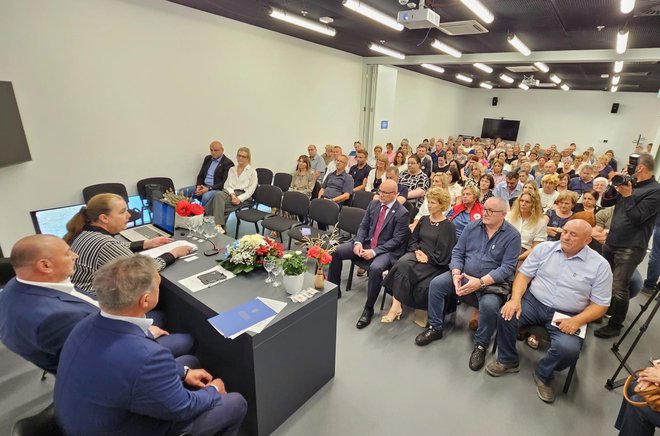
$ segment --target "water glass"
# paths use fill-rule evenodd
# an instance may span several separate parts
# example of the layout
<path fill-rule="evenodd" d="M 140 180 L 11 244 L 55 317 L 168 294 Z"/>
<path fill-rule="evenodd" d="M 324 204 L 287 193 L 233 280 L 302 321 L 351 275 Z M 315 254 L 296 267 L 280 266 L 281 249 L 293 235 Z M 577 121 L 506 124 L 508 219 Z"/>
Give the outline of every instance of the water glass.
<path fill-rule="evenodd" d="M 273 280 L 271 276 L 271 273 L 276 263 L 276 258 L 272 257 L 266 257 L 263 264 L 264 268 L 268 273 L 268 277 L 265 279 L 265 283 L 269 284 L 273 282 Z"/>

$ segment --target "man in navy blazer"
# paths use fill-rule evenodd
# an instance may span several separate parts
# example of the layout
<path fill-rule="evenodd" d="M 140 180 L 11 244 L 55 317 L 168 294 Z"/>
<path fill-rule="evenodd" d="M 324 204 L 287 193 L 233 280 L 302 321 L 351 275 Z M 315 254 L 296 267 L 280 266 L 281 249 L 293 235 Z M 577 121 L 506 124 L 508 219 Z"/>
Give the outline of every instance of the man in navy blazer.
<path fill-rule="evenodd" d="M 228 176 L 229 169 L 234 166 L 234 162 L 224 154 L 224 147 L 220 141 L 214 141 L 209 145 L 210 154 L 205 157 L 202 165 L 196 179 L 196 187 L 184 188 L 186 195 L 193 195 L 192 189 L 194 188 L 194 195 L 201 198 L 202 205 L 204 205 L 213 198 L 218 191 L 222 191 Z"/>
<path fill-rule="evenodd" d="M 56 418 L 64 434 L 72 436 L 117 435 L 177 435 L 186 432 L 196 435 L 236 434 L 247 411 L 247 402 L 239 393 L 227 393 L 223 382 L 202 369 L 178 368 L 171 352 L 156 342 L 147 330 L 152 321 L 144 315 L 158 304 L 160 277 L 150 258 L 138 255 L 132 257 L 120 258 L 100 268 L 93 280 L 101 310 L 99 314 L 87 317 L 72 330 L 62 350 L 54 394 Z"/>
<path fill-rule="evenodd" d="M 409 214 L 406 208 L 396 201 L 398 193 L 397 183 L 392 180 L 384 180 L 378 191 L 379 199 L 370 202 L 353 243 L 345 243 L 340 245 L 335 252 L 329 270 L 328 279 L 339 287 L 343 260 L 354 260 L 361 259 L 369 261 L 368 295 L 363 312 L 356 325 L 359 330 L 370 324 L 374 311 L 374 305 L 380 292 L 383 272 L 389 269 L 394 262 L 405 253 L 409 232 Z M 338 294 L 341 298 L 341 289 Z"/>
<path fill-rule="evenodd" d="M 98 313 L 97 303 L 89 297 L 75 290 L 70 278 L 74 271 L 74 266 L 77 256 L 62 239 L 49 235 L 33 235 L 21 239 L 13 246 L 10 259 L 17 276 L 10 280 L 0 294 L 0 340 L 12 351 L 46 371 L 55 374 L 57 370 L 61 350 L 67 337 L 75 325 L 89 315 Z M 177 357 L 189 353 L 194 347 L 194 338 L 187 334 L 170 334 L 154 325 L 151 330 L 161 344 L 169 348 Z"/>

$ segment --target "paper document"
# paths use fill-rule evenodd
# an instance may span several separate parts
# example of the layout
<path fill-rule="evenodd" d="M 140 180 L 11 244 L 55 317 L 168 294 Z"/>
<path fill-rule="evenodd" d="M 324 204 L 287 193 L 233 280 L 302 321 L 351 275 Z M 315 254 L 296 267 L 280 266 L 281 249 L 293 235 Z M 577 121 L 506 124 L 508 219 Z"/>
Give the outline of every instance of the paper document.
<path fill-rule="evenodd" d="M 272 309 L 278 314 L 288 303 L 260 297 L 256 297 L 260 300 L 265 304 Z M 248 330 L 255 333 L 260 333 L 276 316 L 272 316 L 254 325 L 250 328 Z"/>
<path fill-rule="evenodd" d="M 287 304 L 271 300 L 259 298 L 255 298 L 231 309 L 231 310 L 221 313 L 213 317 L 208 320 L 214 328 L 224 336 L 230 339 L 234 339 L 246 331 L 258 328 L 260 332 L 277 314 Z M 258 324 L 265 324 L 259 328 Z M 280 310 L 275 310 L 272 306 Z"/>
<path fill-rule="evenodd" d="M 191 247 L 193 251 L 197 250 L 197 246 L 187 241 L 180 240 L 176 241 L 158 247 L 146 250 L 140 252 L 140 254 L 154 258 L 159 256 L 170 251 L 174 248 L 181 246 L 186 246 Z"/>
<path fill-rule="evenodd" d="M 223 268 L 219 264 L 212 268 L 195 274 L 195 275 L 180 280 L 177 282 L 193 292 L 197 292 L 201 290 L 206 289 L 221 283 L 234 277 L 236 275 Z M 207 279 L 210 274 L 216 273 L 220 273 L 215 278 Z"/>
<path fill-rule="evenodd" d="M 553 316 L 553 318 L 551 322 L 554 326 L 559 328 L 556 322 L 557 320 L 570 318 L 572 317 L 559 312 L 555 312 Z M 587 325 L 583 323 L 573 335 L 577 336 L 583 339 L 584 339 L 586 335 Z"/>

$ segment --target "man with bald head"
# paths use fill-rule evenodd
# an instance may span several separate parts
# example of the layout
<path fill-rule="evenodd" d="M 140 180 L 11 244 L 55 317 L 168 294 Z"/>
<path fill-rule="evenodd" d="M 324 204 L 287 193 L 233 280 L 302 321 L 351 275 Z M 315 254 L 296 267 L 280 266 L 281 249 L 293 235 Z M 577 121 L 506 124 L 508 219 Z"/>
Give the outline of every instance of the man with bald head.
<path fill-rule="evenodd" d="M 498 358 L 487 365 L 486 370 L 491 376 L 497 377 L 519 371 L 519 360 L 516 348 L 516 335 L 520 327 L 531 325 L 545 325 L 551 338 L 550 349 L 539 362 L 533 372 L 539 398 L 548 403 L 553 402 L 555 397 L 551 384 L 555 372 L 568 368 L 578 359 L 583 341 L 578 335 L 580 327 L 603 316 L 606 312 L 611 300 L 613 278 L 608 262 L 588 245 L 591 240 L 591 227 L 584 219 L 569 220 L 564 227 L 560 240 L 544 242 L 535 247 L 520 269 L 513 283 L 511 299 L 501 308 L 501 316 L 498 320 Z M 556 323 L 551 322 L 556 312 L 567 316 Z"/>
<path fill-rule="evenodd" d="M 228 176 L 229 169 L 234 166 L 233 161 L 224 154 L 224 147 L 220 141 L 214 140 L 209 146 L 210 154 L 205 157 L 201 168 L 197 176 L 196 186 L 192 187 L 183 188 L 182 191 L 185 195 L 201 198 L 202 205 L 204 205 L 213 198 L 218 191 L 222 191 Z"/>
<path fill-rule="evenodd" d="M 328 275 L 328 280 L 338 285 L 339 296 L 341 297 L 339 286 L 341 278 L 342 264 L 344 260 L 356 260 L 361 259 L 369 263 L 368 272 L 368 293 L 363 312 L 356 325 L 359 330 L 369 325 L 374 313 L 374 305 L 380 292 L 383 278 L 382 273 L 387 270 L 405 253 L 409 230 L 408 225 L 410 221 L 407 209 L 397 201 L 398 192 L 397 183 L 393 180 L 388 179 L 382 182 L 378 190 L 378 200 L 371 201 L 361 222 L 354 241 L 341 244 L 333 254 Z"/>
<path fill-rule="evenodd" d="M 12 351 L 46 371 L 56 374 L 61 350 L 70 332 L 78 322 L 90 315 L 98 313 L 98 302 L 75 290 L 70 278 L 74 271 L 75 261 L 78 257 L 63 240 L 52 235 L 32 235 L 21 239 L 13 246 L 10 257 L 10 261 L 16 273 L 16 277 L 10 280 L 0 294 L 0 340 Z M 171 334 L 152 324 L 150 331 L 160 344 L 166 347 L 177 357 L 189 353 L 194 346 L 194 339 L 188 334 Z"/>

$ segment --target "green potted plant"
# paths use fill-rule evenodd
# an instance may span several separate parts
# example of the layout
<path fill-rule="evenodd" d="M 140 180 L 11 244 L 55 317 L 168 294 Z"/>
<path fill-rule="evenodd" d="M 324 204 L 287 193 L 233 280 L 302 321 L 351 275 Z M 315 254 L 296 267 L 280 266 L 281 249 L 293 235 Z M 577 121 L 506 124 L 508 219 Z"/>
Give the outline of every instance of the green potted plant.
<path fill-rule="evenodd" d="M 283 282 L 286 291 L 290 294 L 294 294 L 302 290 L 304 278 L 304 274 L 308 269 L 304 258 L 301 251 L 285 253 L 282 258 Z"/>

